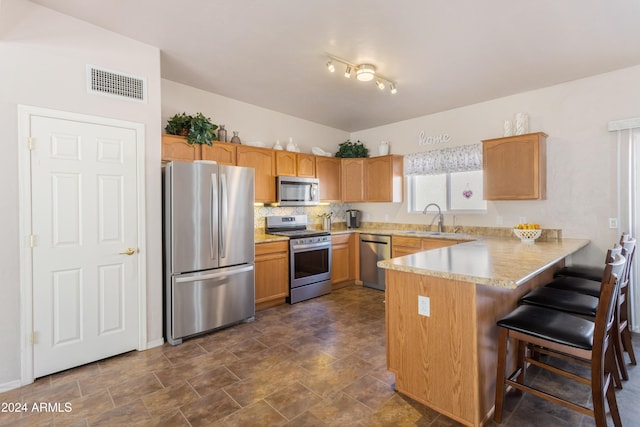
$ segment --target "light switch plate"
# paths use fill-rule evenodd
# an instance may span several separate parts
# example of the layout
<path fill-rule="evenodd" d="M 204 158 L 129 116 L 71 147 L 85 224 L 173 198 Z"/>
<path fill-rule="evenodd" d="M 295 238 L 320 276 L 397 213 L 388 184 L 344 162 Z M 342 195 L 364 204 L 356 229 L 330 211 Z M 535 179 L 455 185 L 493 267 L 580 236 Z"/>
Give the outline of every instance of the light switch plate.
<path fill-rule="evenodd" d="M 430 317 L 430 298 L 428 297 L 418 295 L 418 314 L 423 316 Z"/>
<path fill-rule="evenodd" d="M 618 223 L 617 218 L 609 218 L 609 227 L 610 229 L 614 229 L 618 228 Z"/>

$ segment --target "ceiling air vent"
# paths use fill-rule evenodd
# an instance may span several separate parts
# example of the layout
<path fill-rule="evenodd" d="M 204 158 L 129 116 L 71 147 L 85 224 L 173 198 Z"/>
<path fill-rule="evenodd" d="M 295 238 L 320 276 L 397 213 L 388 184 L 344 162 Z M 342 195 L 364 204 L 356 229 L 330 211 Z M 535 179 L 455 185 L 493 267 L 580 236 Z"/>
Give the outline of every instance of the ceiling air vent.
<path fill-rule="evenodd" d="M 91 65 L 87 65 L 87 74 L 88 92 L 94 94 L 123 98 L 134 100 L 141 102 L 146 102 L 146 79 L 124 74 Z"/>

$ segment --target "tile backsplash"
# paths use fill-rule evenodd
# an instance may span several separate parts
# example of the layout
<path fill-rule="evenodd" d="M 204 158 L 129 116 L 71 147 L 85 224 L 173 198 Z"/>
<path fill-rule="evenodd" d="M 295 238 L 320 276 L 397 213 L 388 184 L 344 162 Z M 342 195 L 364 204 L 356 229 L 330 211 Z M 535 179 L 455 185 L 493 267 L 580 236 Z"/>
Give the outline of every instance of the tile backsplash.
<path fill-rule="evenodd" d="M 346 210 L 350 209 L 350 205 L 343 203 L 333 203 L 328 205 L 322 205 L 310 207 L 271 207 L 267 206 L 261 207 L 254 207 L 254 228 L 265 228 L 265 218 L 268 216 L 275 216 L 296 215 L 307 214 L 309 223 L 314 228 L 320 228 L 322 225 L 322 215 L 333 211 L 332 222 L 346 222 Z"/>

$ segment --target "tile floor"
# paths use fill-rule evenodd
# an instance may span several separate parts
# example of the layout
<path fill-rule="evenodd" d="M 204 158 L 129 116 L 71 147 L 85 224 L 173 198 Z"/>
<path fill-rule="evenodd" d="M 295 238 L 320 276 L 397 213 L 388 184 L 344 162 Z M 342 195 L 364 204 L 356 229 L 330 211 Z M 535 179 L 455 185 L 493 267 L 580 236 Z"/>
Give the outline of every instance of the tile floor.
<path fill-rule="evenodd" d="M 60 403 L 62 412 L 66 403 L 70 403 L 71 412 L 0 413 L 0 425 L 25 426 L 108 426 L 125 425 L 148 426 L 316 426 L 455 426 L 459 424 L 408 398 L 393 392 L 394 376 L 386 371 L 383 292 L 352 285 L 326 296 L 293 305 L 285 305 L 259 312 L 255 321 L 189 340 L 179 346 L 166 345 L 143 352 L 133 352 L 39 379 L 33 384 L 0 394 L 0 402 L 25 402 L 30 408 L 33 402 Z M 503 426 L 594 426 L 591 419 L 529 395 L 522 397 L 508 395 Z M 631 367 L 631 378 L 617 394 L 624 425 L 635 425 L 640 417 L 640 369 Z M 559 381 L 554 383 L 560 391 L 588 400 L 588 390 Z M 537 382 L 548 375 L 544 372 L 534 372 L 529 378 Z M 640 336 L 635 336 L 636 354 L 640 355 Z"/>

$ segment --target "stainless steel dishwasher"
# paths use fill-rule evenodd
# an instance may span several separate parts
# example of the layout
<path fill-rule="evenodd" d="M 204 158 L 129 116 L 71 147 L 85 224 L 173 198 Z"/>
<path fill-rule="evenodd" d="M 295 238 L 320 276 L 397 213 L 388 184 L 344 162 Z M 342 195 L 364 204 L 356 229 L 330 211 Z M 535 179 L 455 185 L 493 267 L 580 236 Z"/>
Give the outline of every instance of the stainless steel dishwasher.
<path fill-rule="evenodd" d="M 360 234 L 360 278 L 364 286 L 380 290 L 385 290 L 385 271 L 377 266 L 377 261 L 391 258 L 391 235 L 364 234 Z"/>

